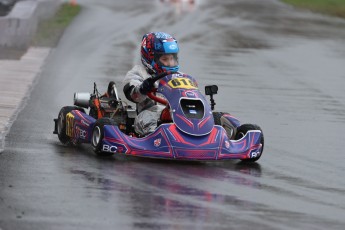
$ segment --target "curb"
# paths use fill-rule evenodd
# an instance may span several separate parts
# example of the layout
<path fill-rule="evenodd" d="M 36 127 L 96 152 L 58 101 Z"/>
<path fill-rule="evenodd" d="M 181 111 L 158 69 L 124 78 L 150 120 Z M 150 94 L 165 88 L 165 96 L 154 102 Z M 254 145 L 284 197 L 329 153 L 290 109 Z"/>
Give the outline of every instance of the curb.
<path fill-rule="evenodd" d="M 39 48 L 30 48 L 20 60 L 0 60 L 0 70 L 1 68 L 0 77 L 0 153 L 3 152 L 5 143 L 5 138 L 18 115 L 25 106 L 30 96 L 31 92 L 37 81 L 41 73 L 41 71 L 52 49 L 50 48 Z"/>
<path fill-rule="evenodd" d="M 5 138 L 18 115 L 25 106 L 30 96 L 31 92 L 39 77 L 43 66 L 51 51 L 51 48 L 46 48 L 30 47 L 33 36 L 36 32 L 39 21 L 51 17 L 55 14 L 63 0 L 26 0 L 17 2 L 10 13 L 4 17 L 0 17 L 0 47 L 7 49 L 21 49 L 27 52 L 18 60 L 0 60 L 0 154 L 4 151 L 5 143 Z"/>

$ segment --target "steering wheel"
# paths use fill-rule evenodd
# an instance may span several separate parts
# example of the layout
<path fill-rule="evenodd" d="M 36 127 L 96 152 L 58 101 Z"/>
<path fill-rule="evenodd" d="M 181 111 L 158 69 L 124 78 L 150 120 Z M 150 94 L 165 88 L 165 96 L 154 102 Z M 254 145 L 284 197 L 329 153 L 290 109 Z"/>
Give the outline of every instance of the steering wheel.
<path fill-rule="evenodd" d="M 156 91 L 157 93 L 157 89 L 155 88 L 153 88 L 148 94 L 147 92 L 147 96 L 151 99 L 159 103 L 164 105 L 168 105 L 168 101 L 166 99 L 159 97 L 158 98 L 155 94 Z M 177 72 L 173 72 L 169 71 L 168 72 L 164 72 L 160 74 L 159 74 L 152 78 L 153 82 L 155 82 L 163 78 L 168 75 L 175 73 Z"/>

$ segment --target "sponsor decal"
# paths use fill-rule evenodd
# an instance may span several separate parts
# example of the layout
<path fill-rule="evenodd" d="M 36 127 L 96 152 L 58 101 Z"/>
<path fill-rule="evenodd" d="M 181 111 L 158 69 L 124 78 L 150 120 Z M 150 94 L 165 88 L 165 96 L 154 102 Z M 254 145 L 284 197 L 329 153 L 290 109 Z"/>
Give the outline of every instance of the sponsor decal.
<path fill-rule="evenodd" d="M 161 138 L 157 138 L 159 139 L 154 140 L 154 145 L 155 147 L 159 147 L 161 144 Z"/>
<path fill-rule="evenodd" d="M 192 114 L 197 114 L 197 111 L 195 110 L 189 110 L 189 113 Z"/>
<path fill-rule="evenodd" d="M 88 127 L 89 127 L 90 124 L 83 120 L 81 120 L 81 123 Z"/>
<path fill-rule="evenodd" d="M 76 129 L 76 136 L 77 138 L 86 139 L 87 135 L 87 131 L 82 129 L 81 128 L 77 126 Z"/>
<path fill-rule="evenodd" d="M 230 144 L 229 141 L 226 140 L 225 143 L 225 147 L 229 149 L 230 148 Z"/>
<path fill-rule="evenodd" d="M 176 73 L 172 74 L 172 79 L 174 79 L 178 77 L 183 76 L 183 75 L 179 73 Z"/>
<path fill-rule="evenodd" d="M 173 50 L 177 49 L 177 45 L 175 44 L 173 44 L 169 46 L 169 49 Z"/>
<path fill-rule="evenodd" d="M 105 152 L 107 152 L 116 153 L 118 148 L 116 147 L 118 146 L 114 146 L 106 145 L 104 144 L 102 147 L 102 151 Z"/>
<path fill-rule="evenodd" d="M 140 59 L 144 61 L 142 63 L 146 66 L 144 67 L 151 68 L 153 67 L 149 64 L 142 58 L 143 59 Z"/>
<path fill-rule="evenodd" d="M 155 44 L 155 49 L 158 50 L 162 48 L 162 45 L 160 43 L 156 43 L 158 44 Z"/>
<path fill-rule="evenodd" d="M 196 96 L 194 92 L 190 91 L 186 92 L 186 94 L 187 97 L 195 98 Z"/>
<path fill-rule="evenodd" d="M 250 158 L 255 158 L 260 156 L 261 155 L 261 151 L 258 149 L 254 150 L 250 153 Z"/>

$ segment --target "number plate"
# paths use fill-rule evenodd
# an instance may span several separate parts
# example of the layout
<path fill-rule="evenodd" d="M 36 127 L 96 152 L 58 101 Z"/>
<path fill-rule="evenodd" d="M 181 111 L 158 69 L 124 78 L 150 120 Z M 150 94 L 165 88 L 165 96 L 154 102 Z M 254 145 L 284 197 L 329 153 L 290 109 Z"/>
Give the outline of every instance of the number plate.
<path fill-rule="evenodd" d="M 168 83 L 168 85 L 172 88 L 189 89 L 197 89 L 197 88 L 191 79 L 187 78 L 177 78 L 170 80 Z"/>
<path fill-rule="evenodd" d="M 74 121 L 74 115 L 72 113 L 68 113 L 66 116 L 66 135 L 70 137 L 73 137 L 74 133 L 73 131 Z"/>

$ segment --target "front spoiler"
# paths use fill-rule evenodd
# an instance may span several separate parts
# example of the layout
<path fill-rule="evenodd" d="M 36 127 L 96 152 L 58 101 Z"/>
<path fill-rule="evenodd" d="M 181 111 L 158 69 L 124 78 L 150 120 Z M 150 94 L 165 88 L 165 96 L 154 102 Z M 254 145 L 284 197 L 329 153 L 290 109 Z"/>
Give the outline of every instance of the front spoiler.
<path fill-rule="evenodd" d="M 246 159 L 258 157 L 262 153 L 261 136 L 261 131 L 257 130 L 249 131 L 244 137 L 239 140 L 229 140 L 224 129 L 220 126 L 215 126 L 209 134 L 201 136 L 193 136 L 183 133 L 173 124 L 163 124 L 153 133 L 143 138 L 130 137 L 119 130 L 117 126 L 107 125 L 104 128 L 104 137 L 102 141 L 102 152 L 122 153 L 129 155 L 156 158 L 199 161 L 213 161 L 231 159 Z"/>

